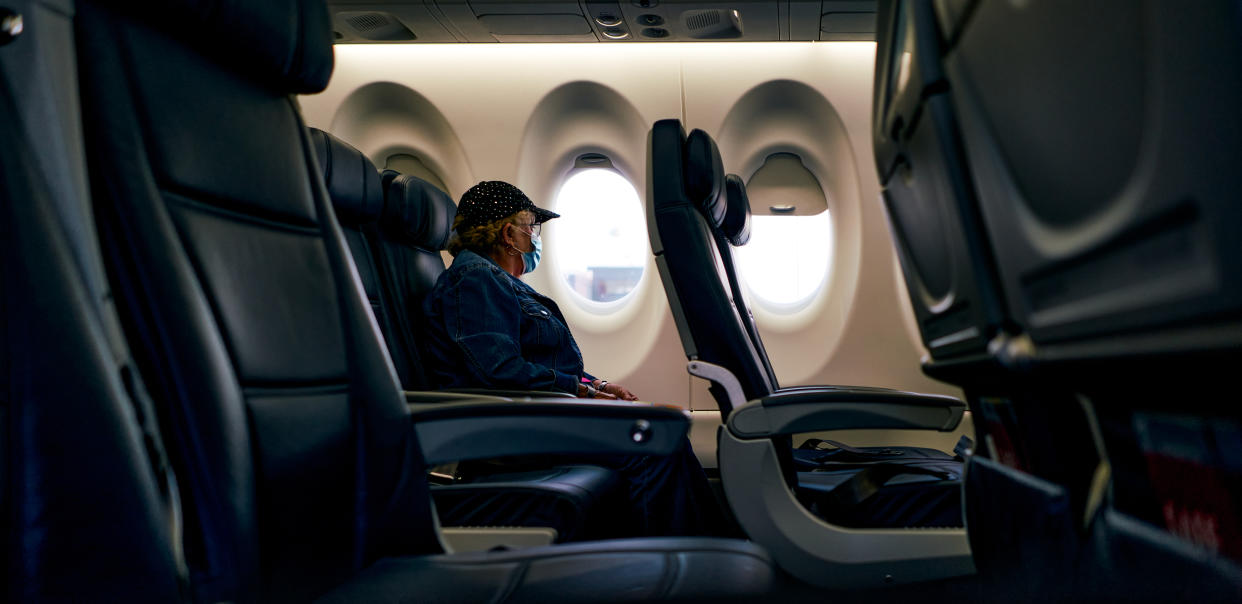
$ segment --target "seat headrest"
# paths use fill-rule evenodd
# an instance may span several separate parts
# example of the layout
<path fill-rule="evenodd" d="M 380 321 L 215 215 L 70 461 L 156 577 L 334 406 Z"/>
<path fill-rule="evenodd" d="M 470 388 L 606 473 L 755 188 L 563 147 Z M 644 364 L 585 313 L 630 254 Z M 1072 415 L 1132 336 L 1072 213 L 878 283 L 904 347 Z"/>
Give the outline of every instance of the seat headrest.
<path fill-rule="evenodd" d="M 733 246 L 742 246 L 748 243 L 750 235 L 751 211 L 745 185 L 740 177 L 735 174 L 728 174 L 725 178 L 725 182 L 727 210 L 721 225 L 721 229 L 724 235 Z"/>
<path fill-rule="evenodd" d="M 390 168 L 387 168 L 381 171 L 381 187 L 384 192 L 388 191 L 389 185 L 395 178 L 401 174 L 401 173 Z"/>
<path fill-rule="evenodd" d="M 685 192 L 688 197 L 699 209 L 712 226 L 719 227 L 725 215 L 727 202 L 723 199 L 724 187 L 724 171 L 721 157 L 717 145 L 708 134 L 700 129 L 694 129 L 688 136 L 685 144 L 684 171 Z"/>
<path fill-rule="evenodd" d="M 100 2 L 102 7 L 123 12 L 186 40 L 205 55 L 213 57 L 234 71 L 247 74 L 261 84 L 285 94 L 320 92 L 326 87 L 334 66 L 333 37 L 329 12 L 323 0 L 274 0 L 221 2 L 217 0 L 175 0 L 164 2 Z"/>
<path fill-rule="evenodd" d="M 447 245 L 452 229 L 452 222 L 457 210 L 454 202 L 447 194 L 428 182 L 411 175 L 398 175 L 389 183 L 381 220 L 381 229 L 387 237 L 415 247 L 436 251 L 444 249 Z"/>
<path fill-rule="evenodd" d="M 380 216 L 384 203 L 379 172 L 372 162 L 357 149 L 332 135 L 314 128 L 309 128 L 314 148 L 322 171 L 325 184 L 339 221 L 343 224 L 351 226 L 373 221 Z"/>

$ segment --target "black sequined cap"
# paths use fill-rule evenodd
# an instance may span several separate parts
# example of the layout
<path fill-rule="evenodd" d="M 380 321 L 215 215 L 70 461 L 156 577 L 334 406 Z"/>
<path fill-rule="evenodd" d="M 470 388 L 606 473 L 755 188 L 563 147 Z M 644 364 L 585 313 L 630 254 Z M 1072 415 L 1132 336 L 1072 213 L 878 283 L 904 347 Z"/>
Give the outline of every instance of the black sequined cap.
<path fill-rule="evenodd" d="M 484 181 L 477 184 L 464 193 L 457 208 L 457 217 L 464 218 L 457 230 L 492 222 L 509 216 L 521 210 L 528 210 L 535 214 L 535 223 L 542 223 L 553 218 L 559 217 L 559 214 L 539 208 L 518 188 L 506 182 L 500 181 Z"/>

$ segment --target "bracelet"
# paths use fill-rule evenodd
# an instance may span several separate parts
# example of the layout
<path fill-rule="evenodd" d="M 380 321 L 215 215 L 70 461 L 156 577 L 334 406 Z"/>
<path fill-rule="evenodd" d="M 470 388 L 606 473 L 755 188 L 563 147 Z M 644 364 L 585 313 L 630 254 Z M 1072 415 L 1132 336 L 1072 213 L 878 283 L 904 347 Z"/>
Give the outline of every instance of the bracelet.
<path fill-rule="evenodd" d="M 588 384 L 584 384 L 586 391 L 586 398 L 594 398 L 597 393 L 597 389 L 592 386 L 593 385 Z"/>
<path fill-rule="evenodd" d="M 600 391 L 604 391 L 605 390 L 605 386 L 609 383 L 607 380 L 603 380 L 601 379 L 595 386 L 596 389 Z"/>

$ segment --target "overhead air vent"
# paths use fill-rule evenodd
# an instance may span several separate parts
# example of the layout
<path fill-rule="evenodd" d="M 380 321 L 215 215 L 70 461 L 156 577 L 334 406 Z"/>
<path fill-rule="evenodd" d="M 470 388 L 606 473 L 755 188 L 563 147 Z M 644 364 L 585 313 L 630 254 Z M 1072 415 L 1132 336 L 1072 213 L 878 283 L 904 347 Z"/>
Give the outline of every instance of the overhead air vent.
<path fill-rule="evenodd" d="M 743 34 L 740 14 L 737 10 L 723 9 L 698 9 L 686 11 L 681 14 L 682 24 L 690 38 L 697 39 L 732 39 L 741 38 Z"/>
<path fill-rule="evenodd" d="M 720 15 L 720 11 L 717 10 L 701 11 L 691 16 L 687 17 L 686 22 L 687 28 L 693 30 L 699 30 L 718 25 L 721 21 Z"/>
<path fill-rule="evenodd" d="M 364 13 L 349 17 L 346 21 L 356 30 L 360 32 L 367 32 L 380 29 L 392 24 L 392 20 L 386 16 L 378 13 Z"/>
<path fill-rule="evenodd" d="M 417 36 L 412 32 L 399 20 L 387 13 L 371 11 L 344 11 L 337 14 L 338 20 L 346 26 L 344 31 L 338 31 L 341 35 L 339 39 L 344 40 L 391 41 L 395 42 L 416 40 Z"/>

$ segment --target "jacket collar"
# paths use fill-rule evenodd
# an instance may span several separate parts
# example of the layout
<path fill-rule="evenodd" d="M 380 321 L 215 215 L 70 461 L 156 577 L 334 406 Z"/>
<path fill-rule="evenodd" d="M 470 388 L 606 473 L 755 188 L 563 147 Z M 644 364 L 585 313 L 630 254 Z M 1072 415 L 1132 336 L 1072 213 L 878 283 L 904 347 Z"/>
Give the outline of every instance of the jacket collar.
<path fill-rule="evenodd" d="M 492 259 L 468 249 L 465 249 L 458 253 L 451 265 L 455 267 L 459 266 L 464 268 L 480 264 L 489 264 L 503 271 Z"/>

